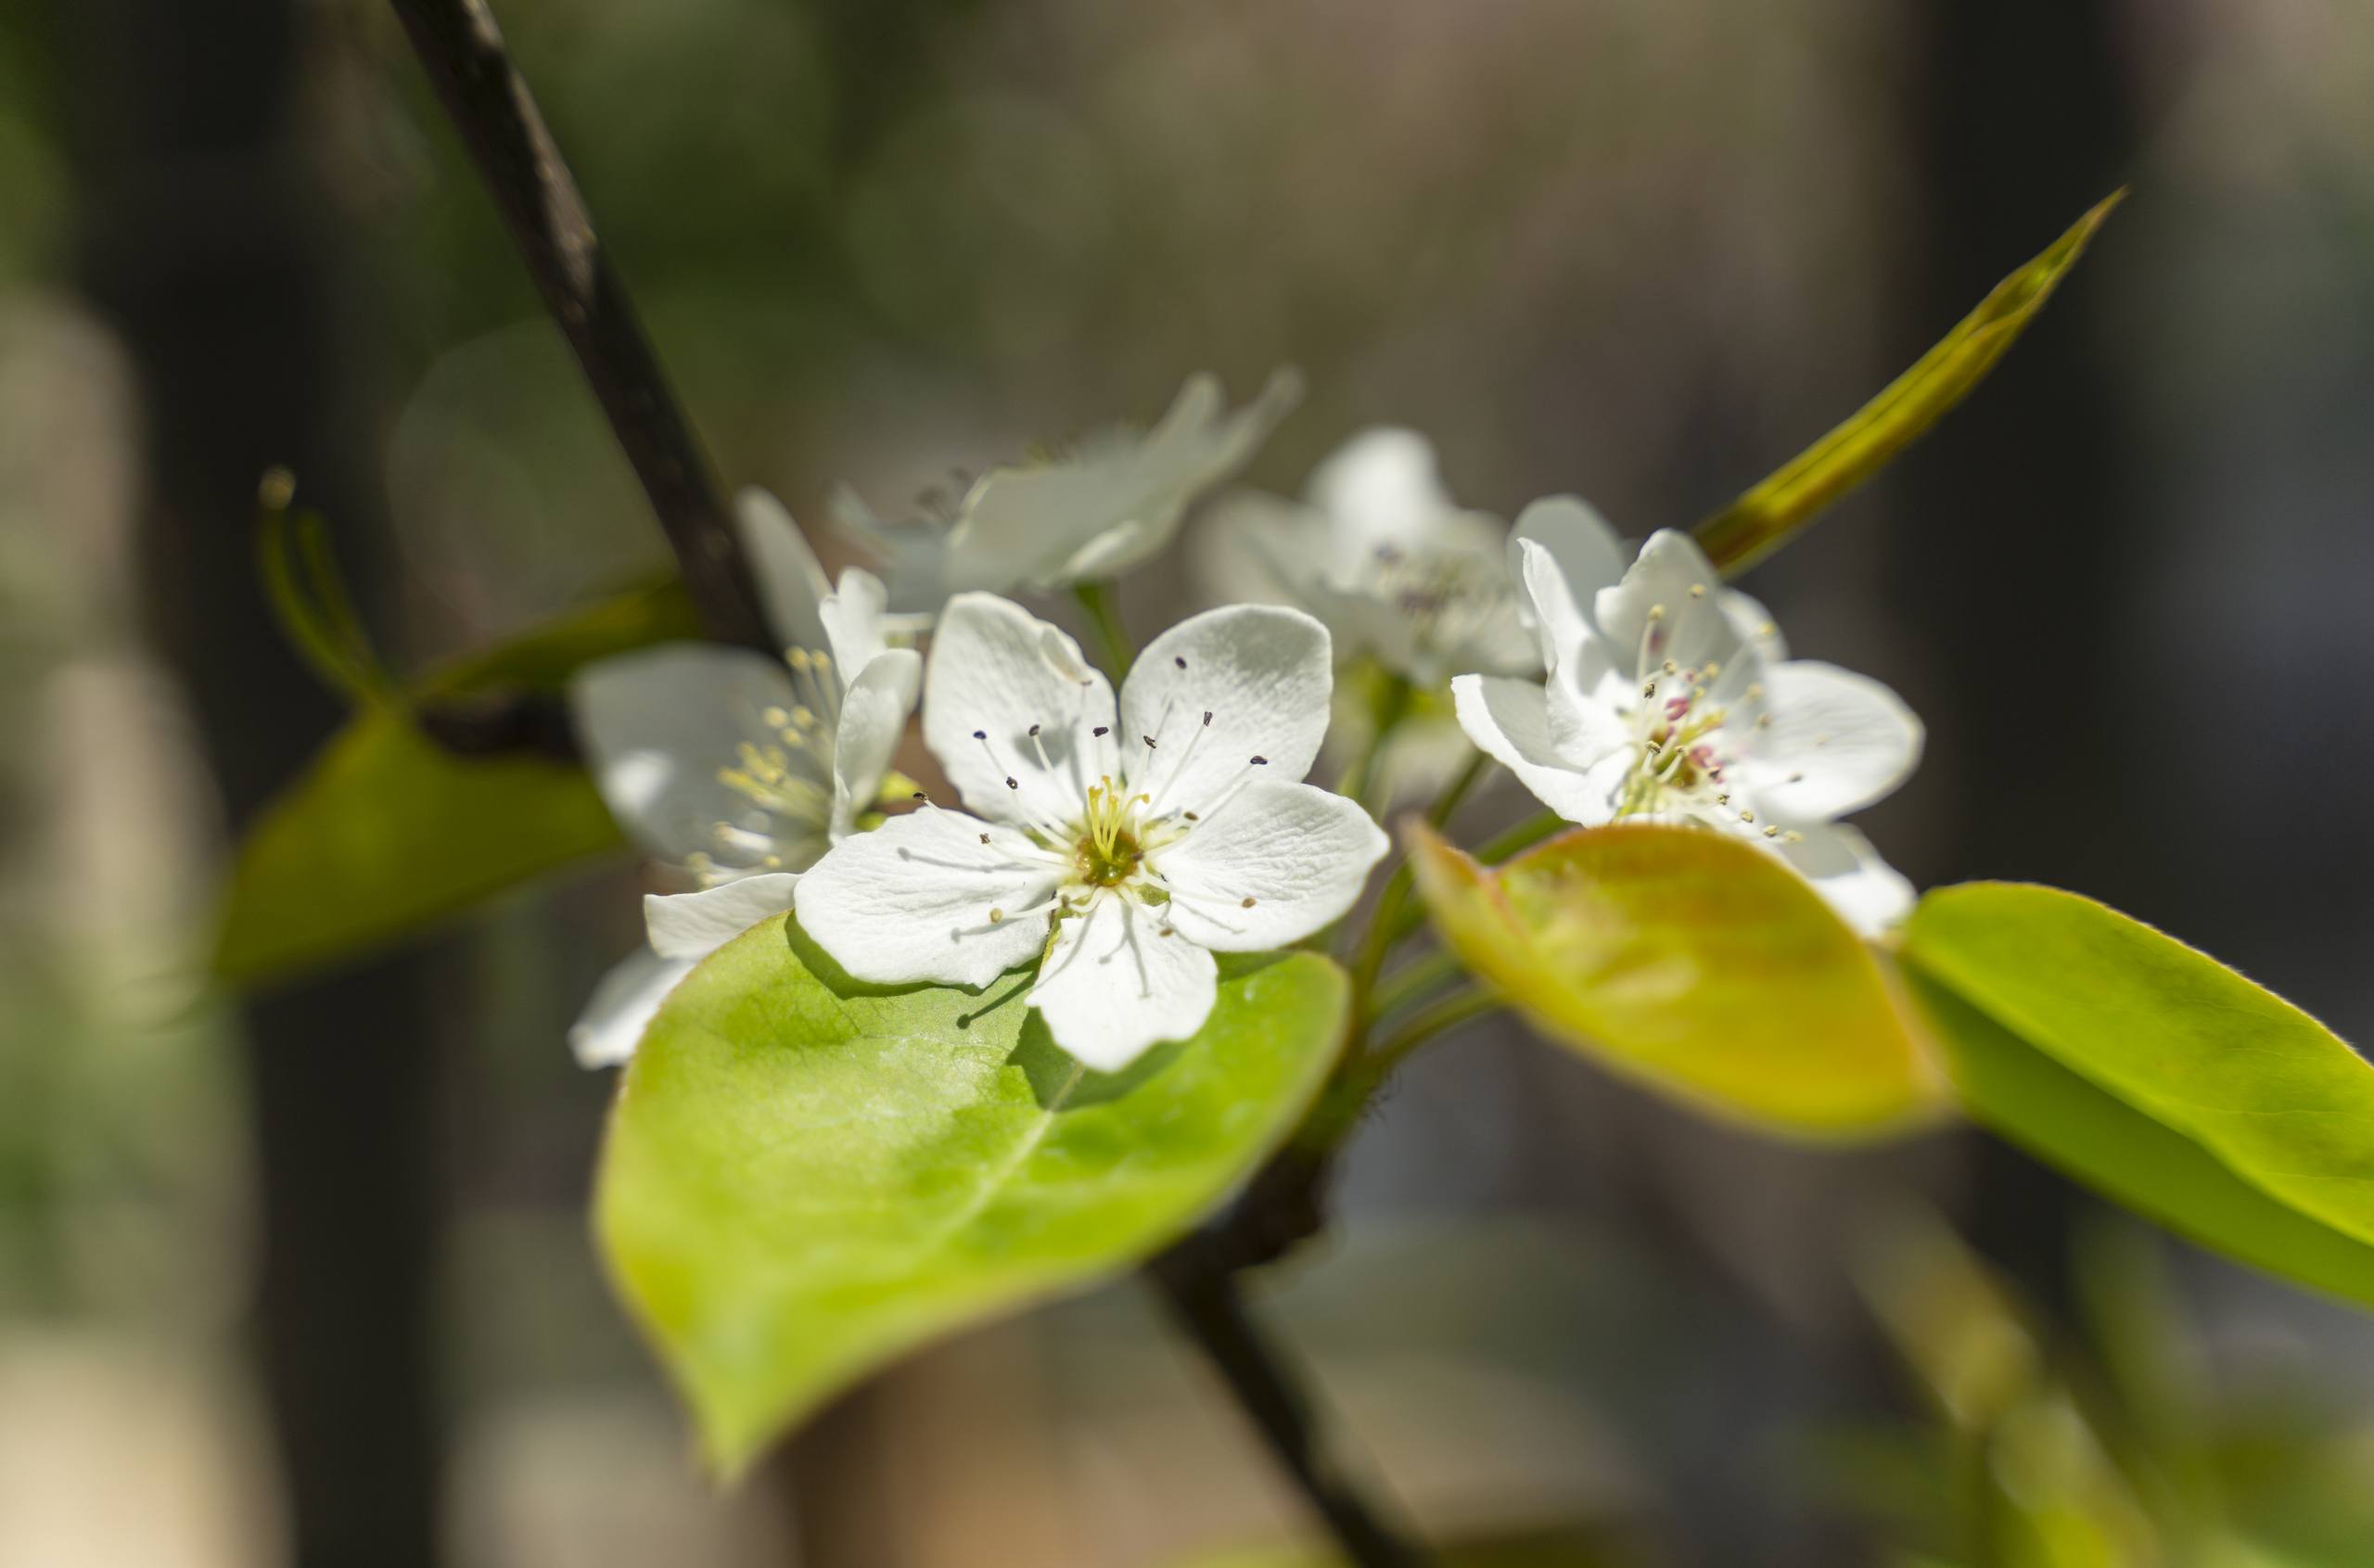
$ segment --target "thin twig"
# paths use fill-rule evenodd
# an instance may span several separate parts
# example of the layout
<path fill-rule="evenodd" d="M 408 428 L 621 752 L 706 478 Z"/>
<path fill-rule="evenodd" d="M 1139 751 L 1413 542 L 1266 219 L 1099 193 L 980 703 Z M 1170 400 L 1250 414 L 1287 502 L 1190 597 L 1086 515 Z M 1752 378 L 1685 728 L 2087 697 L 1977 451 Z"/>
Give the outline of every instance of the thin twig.
<path fill-rule="evenodd" d="M 709 465 L 663 374 L 594 228 L 573 181 L 482 0 L 390 0 L 438 95 L 463 138 L 552 314 L 568 340 L 657 515 L 706 628 L 718 640 L 775 652 L 746 561 L 739 551 Z"/>
<path fill-rule="evenodd" d="M 1354 1485 L 1322 1441 L 1307 1396 L 1247 1315 L 1233 1273 L 1169 1266 L 1160 1258 L 1148 1269 L 1179 1322 L 1200 1345 L 1244 1410 L 1321 1517 L 1347 1562 L 1357 1568 L 1418 1568 L 1429 1560 Z"/>

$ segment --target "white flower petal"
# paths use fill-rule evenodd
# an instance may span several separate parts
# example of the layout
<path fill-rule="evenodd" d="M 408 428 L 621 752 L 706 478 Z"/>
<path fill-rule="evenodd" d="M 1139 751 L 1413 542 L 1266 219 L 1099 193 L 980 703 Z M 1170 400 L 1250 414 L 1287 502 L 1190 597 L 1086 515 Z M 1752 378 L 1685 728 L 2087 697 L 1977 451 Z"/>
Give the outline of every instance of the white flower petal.
<path fill-rule="evenodd" d="M 1254 402 L 1226 415 L 1219 384 L 1208 375 L 1191 377 L 1161 421 L 1142 437 L 1120 430 L 1103 431 L 1083 441 L 1078 455 L 1040 465 L 997 468 L 976 482 L 948 541 L 947 583 L 953 590 L 1006 588 L 1020 582 L 1049 590 L 1093 576 L 1113 576 L 1146 559 L 1168 542 L 1185 507 L 1197 494 L 1237 472 L 1300 397 L 1299 376 L 1282 369 Z"/>
<path fill-rule="evenodd" d="M 1181 937 L 1217 951 L 1265 951 L 1301 940 L 1337 920 L 1356 902 L 1371 871 L 1390 847 L 1388 838 L 1356 801 L 1308 784 L 1264 780 L 1249 785 L 1217 814 L 1193 827 L 1182 841 L 1159 852 L 1155 865 L 1173 899 L 1162 911 Z"/>
<path fill-rule="evenodd" d="M 748 876 L 696 892 L 678 895 L 645 895 L 644 905 L 646 931 L 651 950 L 665 960 L 696 962 L 760 921 L 792 908 L 798 873 L 766 873 Z"/>
<path fill-rule="evenodd" d="M 579 1017 L 567 1033 L 570 1050 L 581 1067 L 592 1069 L 624 1064 L 633 1055 L 650 1022 L 669 993 L 696 965 L 696 961 L 669 961 L 645 946 L 613 966 L 596 985 Z"/>
<path fill-rule="evenodd" d="M 1153 796 L 1155 809 L 1202 809 L 1255 771 L 1263 777 L 1299 781 L 1314 763 L 1327 728 L 1333 681 L 1330 637 L 1324 625 L 1306 613 L 1280 606 L 1236 605 L 1191 617 L 1156 638 L 1138 657 L 1123 688 L 1121 732 L 1129 746 L 1128 777 L 1131 788 Z"/>
<path fill-rule="evenodd" d="M 1603 751 L 1571 756 L 1561 749 L 1554 734 L 1548 694 L 1538 683 L 1514 678 L 1465 675 L 1452 682 L 1455 712 L 1462 728 L 1476 746 L 1510 770 L 1545 805 L 1571 822 L 1593 825 L 1612 819 L 1616 787 L 1632 760 L 1627 739 L 1616 739 Z"/>
<path fill-rule="evenodd" d="M 1354 435 L 1317 467 L 1308 483 L 1308 499 L 1331 520 L 1330 573 L 1338 583 L 1355 580 L 1381 549 L 1415 554 L 1464 551 L 1495 555 L 1501 550 L 1506 529 L 1496 517 L 1459 508 L 1441 482 L 1435 448 L 1423 435 L 1404 428 L 1376 427 Z"/>
<path fill-rule="evenodd" d="M 906 633 L 927 630 L 950 593 L 943 572 L 947 525 L 922 518 L 894 525 L 882 520 L 852 488 L 845 483 L 835 488 L 826 504 L 836 527 L 861 542 L 884 567 L 887 603 L 885 625 Z"/>
<path fill-rule="evenodd" d="M 881 580 L 861 567 L 845 568 L 835 592 L 823 599 L 818 608 L 826 647 L 835 661 L 841 682 L 848 685 L 874 659 L 887 651 L 887 593 Z"/>
<path fill-rule="evenodd" d="M 712 644 L 670 644 L 597 661 L 575 675 L 568 688 L 575 725 L 593 774 L 614 817 L 645 849 L 662 860 L 676 860 L 713 848 L 716 823 L 740 819 L 751 807 L 748 799 L 719 780 L 719 770 L 733 763 L 744 741 L 771 742 L 773 738 L 760 717 L 769 708 L 795 708 L 799 701 L 784 665 L 754 651 Z"/>
<path fill-rule="evenodd" d="M 1535 501 L 1520 514 L 1510 539 L 1511 570 L 1522 582 L 1528 580 L 1521 560 L 1523 542 L 1529 542 L 1547 551 L 1563 579 L 1569 603 L 1588 611 L 1601 590 L 1620 583 L 1626 568 L 1626 554 L 1615 531 L 1589 504 L 1575 495 L 1558 495 Z"/>
<path fill-rule="evenodd" d="M 1798 839 L 1779 845 L 1780 854 L 1806 878 L 1850 926 L 1868 938 L 1876 938 L 1908 915 L 1917 899 L 1911 884 L 1882 858 L 1863 835 L 1854 828 L 1837 824 L 1814 824 L 1798 830 Z"/>
<path fill-rule="evenodd" d="M 844 694 L 834 754 L 835 791 L 829 832 L 835 842 L 853 832 L 856 817 L 874 805 L 913 710 L 922 678 L 922 659 L 911 649 L 886 650 L 866 663 Z"/>
<path fill-rule="evenodd" d="M 821 607 L 831 588 L 823 569 L 789 513 L 778 499 L 763 490 L 750 487 L 736 497 L 735 530 L 750 561 L 770 625 L 780 647 L 824 651 L 829 646 Z"/>
<path fill-rule="evenodd" d="M 1201 1027 L 1217 1000 L 1217 966 L 1210 952 L 1176 933 L 1164 937 L 1162 911 L 1139 905 L 1116 892 L 1096 896 L 1085 914 L 1063 921 L 1028 999 L 1043 1018 L 1055 1042 L 1076 1059 L 1096 1071 L 1117 1071 L 1159 1041 L 1187 1039 Z"/>
<path fill-rule="evenodd" d="M 1535 538 L 1513 539 L 1511 549 L 1514 573 L 1531 610 L 1530 617 L 1544 669 L 1552 677 L 1572 664 L 1582 648 L 1595 640 L 1589 621 L 1574 595 L 1561 564 L 1547 545 Z"/>
<path fill-rule="evenodd" d="M 1089 785 L 1104 774 L 1122 775 L 1120 736 L 1113 733 L 1115 709 L 1108 682 L 1087 665 L 1071 638 L 1009 601 L 984 593 L 965 593 L 951 601 L 934 635 L 925 669 L 923 736 L 970 809 L 994 821 L 1066 824 L 1077 815 Z"/>
<path fill-rule="evenodd" d="M 1742 591 L 1725 589 L 1719 594 L 1720 607 L 1737 635 L 1754 648 L 1767 663 L 1777 664 L 1788 659 L 1787 644 L 1770 612 L 1759 600 Z"/>
<path fill-rule="evenodd" d="M 1596 593 L 1592 618 L 1601 634 L 1618 657 L 1618 663 L 1673 661 L 1685 669 L 1734 658 L 1744 644 L 1722 611 L 1719 575 L 1687 533 L 1663 529 L 1651 536 L 1619 583 Z"/>
<path fill-rule="evenodd" d="M 1220 498 L 1198 524 L 1191 541 L 1196 570 L 1209 589 L 1221 602 L 1283 604 L 1308 608 L 1301 586 L 1322 579 L 1329 564 L 1331 521 L 1315 508 L 1262 492 L 1239 491 Z"/>
<path fill-rule="evenodd" d="M 1855 810 L 1886 796 L 1914 770 L 1923 744 L 1921 722 L 1888 687 L 1874 680 L 1819 661 L 1797 660 L 1773 666 L 1765 672 L 1767 727 L 1753 732 L 1753 749 L 1736 764 L 1737 775 L 1769 816 L 1791 822 L 1822 822 Z"/>
<path fill-rule="evenodd" d="M 801 927 L 854 978 L 879 983 L 931 982 L 976 987 L 1038 956 L 1048 932 L 1044 911 L 1031 912 L 1052 896 L 1062 869 L 1037 853 L 1020 834 L 952 811 L 926 809 L 890 819 L 880 827 L 842 840 L 799 879 L 794 897 Z"/>

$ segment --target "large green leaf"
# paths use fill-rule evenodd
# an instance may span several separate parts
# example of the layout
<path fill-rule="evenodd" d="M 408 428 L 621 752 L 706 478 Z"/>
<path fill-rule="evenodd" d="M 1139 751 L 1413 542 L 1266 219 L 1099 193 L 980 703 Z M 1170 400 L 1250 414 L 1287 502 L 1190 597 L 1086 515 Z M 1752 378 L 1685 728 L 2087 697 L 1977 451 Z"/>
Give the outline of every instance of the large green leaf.
<path fill-rule="evenodd" d="M 1938 1104 L 1943 1087 L 1895 1003 L 1873 954 L 1798 874 L 1751 844 L 1701 829 L 1627 823 L 1566 832 L 1492 870 L 1468 858 L 1423 826 L 1411 825 L 1410 860 L 1434 922 L 1458 955 L 1550 1037 L 1653 1087 L 1767 1130 L 1806 1137 L 1853 1137 L 1890 1130 Z"/>
<path fill-rule="evenodd" d="M 1921 360 L 1860 409 L 1789 463 L 1697 527 L 1694 533 L 1708 557 L 1728 575 L 1737 575 L 1763 558 L 1848 491 L 1866 480 L 1970 393 L 2026 328 L 2120 199 L 2122 190 L 2094 207 L 2041 254 L 2006 278 Z"/>
<path fill-rule="evenodd" d="M 1120 1075 L 1089 1073 L 1064 1056 L 1023 1001 L 1028 975 L 1013 974 L 980 995 L 939 987 L 879 988 L 851 981 L 785 917 L 756 926 L 703 963 L 664 1004 L 624 1077 L 602 1162 L 595 1222 L 613 1276 L 691 1404 L 713 1466 L 731 1474 L 841 1386 L 936 1335 L 1116 1274 L 1181 1235 L 1279 1145 L 1309 1104 L 1334 1060 L 1347 1016 L 1347 981 L 1330 961 L 1309 952 L 1224 960 L 1217 1007 L 1193 1039 L 1157 1048 Z"/>
<path fill-rule="evenodd" d="M 1908 924 L 1903 955 L 1966 1104 L 1978 1119 L 2111 1195 L 2212 1247 L 2329 1292 L 2374 1304 L 2374 1069 L 2310 1016 L 2199 952 L 2089 899 L 2047 887 L 1976 883 L 1931 892 Z"/>
<path fill-rule="evenodd" d="M 276 980 L 389 943 L 521 880 L 617 847 L 620 837 L 585 771 L 573 763 L 517 753 L 483 758 L 459 757 L 423 735 L 406 706 L 365 702 L 296 782 L 259 818 L 237 853 L 214 958 L 218 974 L 245 985 Z M 499 692 L 555 693 L 584 662 L 649 644 L 699 634 L 687 599 L 673 584 L 608 601 L 435 674 L 415 689 L 414 702 L 444 701 Z"/>

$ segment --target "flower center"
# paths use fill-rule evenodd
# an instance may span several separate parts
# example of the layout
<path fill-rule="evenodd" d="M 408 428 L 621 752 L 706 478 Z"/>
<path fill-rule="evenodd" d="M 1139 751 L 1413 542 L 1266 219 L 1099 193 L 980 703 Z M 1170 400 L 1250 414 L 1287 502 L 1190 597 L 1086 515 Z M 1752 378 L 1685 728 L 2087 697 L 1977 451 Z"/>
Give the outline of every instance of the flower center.
<path fill-rule="evenodd" d="M 1454 643 L 1514 612 L 1514 591 L 1500 564 L 1456 552 L 1410 551 L 1387 543 L 1373 550 L 1364 586 L 1369 595 L 1390 605 L 1415 625 L 1422 641 L 1440 644 Z"/>
<path fill-rule="evenodd" d="M 1146 794 L 1130 795 L 1108 776 L 1089 789 L 1079 838 L 1075 847 L 1075 862 L 1081 880 L 1091 886 L 1109 887 L 1123 884 L 1138 873 L 1144 857 L 1139 809 L 1150 802 Z"/>

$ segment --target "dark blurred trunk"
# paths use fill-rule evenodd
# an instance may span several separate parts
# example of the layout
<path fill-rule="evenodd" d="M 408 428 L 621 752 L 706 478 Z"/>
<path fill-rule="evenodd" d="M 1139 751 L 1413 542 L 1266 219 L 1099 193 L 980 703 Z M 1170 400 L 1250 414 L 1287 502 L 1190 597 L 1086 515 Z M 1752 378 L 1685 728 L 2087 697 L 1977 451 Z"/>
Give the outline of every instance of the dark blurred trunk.
<path fill-rule="evenodd" d="M 243 825 L 298 770 L 338 717 L 339 708 L 299 666 L 272 625 L 254 569 L 256 482 L 268 464 L 287 463 L 330 518 L 360 583 L 386 580 L 354 547 L 379 508 L 363 376 L 338 335 L 336 202 L 291 116 L 305 6 L 293 0 L 58 0 L 54 11 L 83 195 L 83 278 L 135 357 L 143 390 L 148 468 L 143 539 L 154 632 L 184 681 L 233 822 Z M 430 1022 L 418 963 L 389 964 L 250 1003 L 246 1013 L 262 1227 L 254 1333 L 292 1514 L 293 1561 L 303 1568 L 421 1568 L 438 1558 L 438 1449 L 428 1295 L 434 1260 Z"/>
<path fill-rule="evenodd" d="M 1960 789 L 1931 861 L 1907 867 L 1922 886 L 1976 876 L 2041 879 L 2119 901 L 2144 853 L 2121 814 L 2072 803 L 2116 800 L 2125 785 L 2121 723 L 2117 573 L 2133 546 L 2136 505 L 2119 381 L 2106 353 L 2104 280 L 2092 262 L 2079 270 L 1987 384 L 1906 460 L 1891 485 L 1898 522 L 1885 532 L 1893 590 L 1905 623 L 1930 637 L 1934 684 L 1910 694 L 1937 743 L 1930 770 Z M 2115 6 L 2103 0 L 1943 0 L 1930 7 L 1924 66 L 1909 85 L 1928 210 L 1915 217 L 1929 236 L 1899 361 L 1908 363 L 1991 286 L 2126 177 L 2136 140 Z M 1977 1244 L 2048 1301 L 2065 1294 L 2071 1219 L 2081 1196 L 2056 1175 L 1991 1141 L 1982 1157 L 1971 1224 Z"/>

